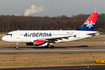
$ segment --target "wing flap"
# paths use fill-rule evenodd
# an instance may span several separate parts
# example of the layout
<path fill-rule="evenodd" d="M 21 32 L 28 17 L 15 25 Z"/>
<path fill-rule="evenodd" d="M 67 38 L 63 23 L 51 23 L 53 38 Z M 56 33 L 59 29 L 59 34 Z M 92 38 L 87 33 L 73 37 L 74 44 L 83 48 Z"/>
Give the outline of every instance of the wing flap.
<path fill-rule="evenodd" d="M 36 40 L 44 40 L 50 43 L 50 42 L 53 43 L 58 40 L 67 39 L 70 37 L 73 37 L 71 36 L 62 36 L 64 37 L 60 37 L 48 38 L 42 39 L 44 38 L 38 39 Z"/>

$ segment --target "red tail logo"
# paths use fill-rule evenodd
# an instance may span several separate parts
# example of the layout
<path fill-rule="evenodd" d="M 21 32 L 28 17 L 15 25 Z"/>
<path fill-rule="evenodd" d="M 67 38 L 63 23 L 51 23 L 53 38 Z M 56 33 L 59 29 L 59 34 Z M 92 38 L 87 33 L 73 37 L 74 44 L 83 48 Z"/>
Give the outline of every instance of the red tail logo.
<path fill-rule="evenodd" d="M 90 16 L 85 22 L 79 30 L 92 31 L 94 31 L 94 29 L 96 22 L 98 13 L 92 13 Z"/>
<path fill-rule="evenodd" d="M 84 22 L 87 23 L 89 22 L 89 24 L 93 23 L 96 24 L 97 17 L 98 13 L 92 13 L 89 18 Z"/>

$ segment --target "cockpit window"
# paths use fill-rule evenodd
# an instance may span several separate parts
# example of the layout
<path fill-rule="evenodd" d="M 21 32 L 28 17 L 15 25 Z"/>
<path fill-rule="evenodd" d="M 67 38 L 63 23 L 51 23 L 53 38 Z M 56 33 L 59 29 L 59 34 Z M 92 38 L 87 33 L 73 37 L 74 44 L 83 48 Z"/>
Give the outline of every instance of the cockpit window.
<path fill-rule="evenodd" d="M 12 36 L 12 34 L 11 34 L 7 34 L 5 35 Z"/>

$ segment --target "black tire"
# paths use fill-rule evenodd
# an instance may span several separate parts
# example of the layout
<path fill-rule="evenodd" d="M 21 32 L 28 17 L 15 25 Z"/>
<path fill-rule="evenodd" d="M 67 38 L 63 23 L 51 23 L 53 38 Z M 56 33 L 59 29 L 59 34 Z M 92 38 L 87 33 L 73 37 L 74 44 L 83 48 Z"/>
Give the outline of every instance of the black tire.
<path fill-rule="evenodd" d="M 16 46 L 14 47 L 17 49 L 20 47 Z"/>
<path fill-rule="evenodd" d="M 54 45 L 51 45 L 50 48 L 53 49 L 54 49 Z"/>

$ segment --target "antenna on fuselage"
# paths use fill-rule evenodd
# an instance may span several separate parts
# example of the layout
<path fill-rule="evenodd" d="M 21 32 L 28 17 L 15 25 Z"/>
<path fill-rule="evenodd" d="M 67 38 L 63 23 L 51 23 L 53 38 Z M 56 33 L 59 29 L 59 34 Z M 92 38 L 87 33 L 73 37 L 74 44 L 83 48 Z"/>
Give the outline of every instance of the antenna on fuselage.
<path fill-rule="evenodd" d="M 94 13 L 96 13 L 96 2 L 95 4 Z"/>

